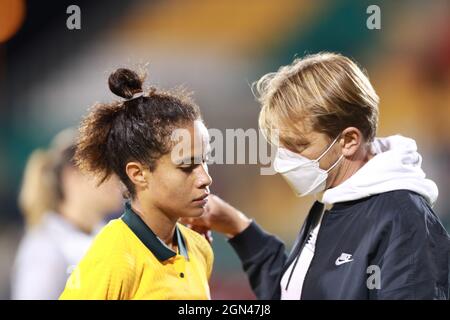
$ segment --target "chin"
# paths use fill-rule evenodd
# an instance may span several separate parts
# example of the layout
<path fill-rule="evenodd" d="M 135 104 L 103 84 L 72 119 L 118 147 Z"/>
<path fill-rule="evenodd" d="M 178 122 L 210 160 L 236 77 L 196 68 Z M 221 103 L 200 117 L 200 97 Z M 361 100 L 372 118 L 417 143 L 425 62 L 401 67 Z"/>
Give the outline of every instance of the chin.
<path fill-rule="evenodd" d="M 192 217 L 192 218 L 201 216 L 204 212 L 206 210 L 202 207 L 197 207 L 199 208 L 194 208 L 186 211 L 185 213 L 185 217 Z"/>

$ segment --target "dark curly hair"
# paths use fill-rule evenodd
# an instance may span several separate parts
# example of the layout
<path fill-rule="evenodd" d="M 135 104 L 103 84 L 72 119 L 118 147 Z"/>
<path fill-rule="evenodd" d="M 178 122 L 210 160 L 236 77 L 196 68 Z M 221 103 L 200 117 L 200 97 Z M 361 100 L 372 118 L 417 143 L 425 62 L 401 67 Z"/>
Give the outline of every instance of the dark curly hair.
<path fill-rule="evenodd" d="M 99 103 L 94 105 L 87 116 L 83 119 L 79 131 L 79 138 L 76 145 L 75 156 L 75 162 L 81 170 L 95 175 L 100 178 L 99 185 L 108 179 L 112 174 L 116 174 L 127 188 L 129 196 L 134 197 L 135 193 L 134 185 L 127 175 L 125 168 L 127 163 L 131 161 L 137 161 L 147 166 L 150 170 L 154 170 L 157 160 L 172 149 L 171 136 L 173 129 L 187 125 L 201 118 L 199 108 L 193 101 L 190 94 L 183 90 L 169 91 L 164 91 L 151 88 L 145 92 L 142 88 L 145 77 L 141 76 L 129 69 L 119 68 L 108 77 L 110 91 L 126 100 L 109 103 Z"/>

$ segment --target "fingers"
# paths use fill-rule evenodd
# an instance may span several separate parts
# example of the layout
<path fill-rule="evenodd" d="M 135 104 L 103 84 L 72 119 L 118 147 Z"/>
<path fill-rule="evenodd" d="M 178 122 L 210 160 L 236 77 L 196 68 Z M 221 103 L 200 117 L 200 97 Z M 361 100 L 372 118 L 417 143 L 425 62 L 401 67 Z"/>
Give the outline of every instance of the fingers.
<path fill-rule="evenodd" d="M 198 230 L 194 230 L 197 232 L 203 235 L 208 242 L 211 243 L 212 243 L 213 239 L 212 237 L 212 233 L 211 230 L 207 229 L 200 229 Z"/>
<path fill-rule="evenodd" d="M 179 221 L 184 224 L 193 226 L 197 227 L 201 227 L 208 228 L 209 230 L 209 225 L 207 220 L 205 217 L 201 216 L 200 217 L 192 218 L 181 218 Z"/>
<path fill-rule="evenodd" d="M 191 225 L 188 227 L 200 234 L 204 236 L 206 240 L 210 243 L 212 243 L 213 239 L 211 230 L 208 229 L 208 228 L 192 225 Z"/>
<path fill-rule="evenodd" d="M 204 235 L 206 239 L 207 239 L 210 244 L 213 242 L 213 239 L 211 230 L 208 230 L 206 234 Z"/>

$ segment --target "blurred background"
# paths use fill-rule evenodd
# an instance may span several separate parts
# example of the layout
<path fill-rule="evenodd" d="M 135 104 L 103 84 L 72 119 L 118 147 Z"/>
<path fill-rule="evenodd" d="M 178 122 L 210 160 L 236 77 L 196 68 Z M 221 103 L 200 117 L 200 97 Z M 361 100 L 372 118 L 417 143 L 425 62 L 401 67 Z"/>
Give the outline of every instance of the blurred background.
<path fill-rule="evenodd" d="M 336 51 L 353 58 L 368 71 L 372 83 L 381 99 L 380 110 L 379 137 L 398 133 L 414 138 L 423 157 L 423 167 L 428 177 L 437 183 L 440 193 L 435 210 L 450 231 L 450 48 L 450 1 L 424 1 L 408 0 L 398 1 L 254 0 L 240 1 L 186 0 L 74 1 L 0 0 L 0 299 L 10 299 L 10 279 L 16 251 L 24 231 L 24 222 L 17 200 L 27 158 L 35 148 L 45 148 L 60 130 L 78 124 L 88 107 L 97 101 L 108 102 L 114 98 L 107 88 L 107 76 L 119 66 L 136 66 L 149 62 L 147 83 L 167 88 L 182 84 L 194 91 L 194 98 L 200 106 L 207 125 L 213 128 L 257 128 L 258 105 L 253 98 L 249 85 L 264 74 L 292 61 L 294 57 L 325 50 Z M 281 177 L 260 175 L 259 165 L 212 165 L 209 170 L 214 180 L 212 190 L 256 220 L 269 231 L 276 234 L 290 247 L 314 199 L 308 198 L 297 199 Z M 214 234 L 215 263 L 211 287 L 213 299 L 253 299 L 248 283 L 235 254 L 222 236 Z M 77 4 L 81 10 L 81 30 L 69 30 L 66 26 L 67 6 Z M 381 30 L 369 30 L 366 25 L 368 6 L 373 4 L 381 7 Z"/>

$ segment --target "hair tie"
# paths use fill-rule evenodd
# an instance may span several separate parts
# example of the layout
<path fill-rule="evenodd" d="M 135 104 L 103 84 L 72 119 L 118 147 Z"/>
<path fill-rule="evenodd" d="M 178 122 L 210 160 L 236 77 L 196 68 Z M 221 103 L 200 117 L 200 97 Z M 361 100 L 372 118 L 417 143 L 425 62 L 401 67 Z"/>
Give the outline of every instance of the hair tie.
<path fill-rule="evenodd" d="M 139 98 L 145 95 L 146 94 L 142 91 L 140 92 L 138 92 L 134 94 L 133 95 L 130 99 L 127 100 L 131 100 L 134 99 Z"/>

